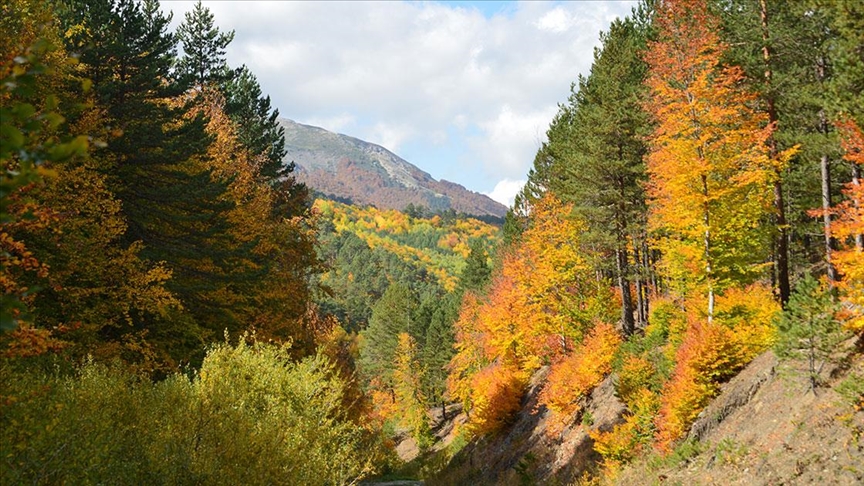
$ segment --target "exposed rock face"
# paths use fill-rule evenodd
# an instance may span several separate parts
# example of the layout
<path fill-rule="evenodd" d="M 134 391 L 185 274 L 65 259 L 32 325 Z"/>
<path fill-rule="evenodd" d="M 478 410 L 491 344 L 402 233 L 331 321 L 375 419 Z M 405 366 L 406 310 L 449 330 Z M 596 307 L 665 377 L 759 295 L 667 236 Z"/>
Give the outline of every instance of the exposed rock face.
<path fill-rule="evenodd" d="M 297 178 L 313 189 L 328 196 L 362 205 L 374 205 L 380 208 L 401 210 L 410 204 L 426 207 L 434 211 L 451 209 L 470 215 L 504 217 L 508 208 L 486 196 L 470 191 L 458 184 L 446 181 L 440 181 L 384 148 L 349 136 L 333 133 L 321 128 L 300 124 L 287 119 L 279 119 L 285 130 L 286 151 L 285 162 L 294 162 L 297 166 Z"/>

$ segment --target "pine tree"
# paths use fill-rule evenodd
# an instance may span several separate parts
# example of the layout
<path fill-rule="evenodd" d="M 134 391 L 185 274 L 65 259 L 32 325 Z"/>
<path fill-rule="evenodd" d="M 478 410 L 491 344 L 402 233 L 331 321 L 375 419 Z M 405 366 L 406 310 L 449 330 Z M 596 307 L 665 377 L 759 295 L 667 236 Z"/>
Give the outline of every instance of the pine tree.
<path fill-rule="evenodd" d="M 360 351 L 359 366 L 362 374 L 368 383 L 374 380 L 378 382 L 383 390 L 392 392 L 394 385 L 393 373 L 399 334 L 409 332 L 412 323 L 411 319 L 417 305 L 416 298 L 408 287 L 395 283 L 390 285 L 380 299 L 373 307 L 368 327 L 360 333 Z"/>
<path fill-rule="evenodd" d="M 458 288 L 462 292 L 469 290 L 474 291 L 480 291 L 488 283 L 491 276 L 491 269 L 487 261 L 488 256 L 481 240 L 477 239 L 470 242 L 470 252 L 465 261 L 465 267 L 461 273 Z"/>
<path fill-rule="evenodd" d="M 806 371 L 810 385 L 810 390 L 814 392 L 821 383 L 821 372 L 825 365 L 831 361 L 837 351 L 838 346 L 849 337 L 834 317 L 839 307 L 830 291 L 808 274 L 800 281 L 791 297 L 787 308 L 778 321 L 779 338 L 775 348 L 780 357 L 806 360 Z"/>
<path fill-rule="evenodd" d="M 238 139 L 252 154 L 265 156 L 259 169 L 260 175 L 272 184 L 281 176 L 285 176 L 293 171 L 293 163 L 283 167 L 283 159 L 286 153 L 284 146 L 284 128 L 278 123 L 279 111 L 271 107 L 270 97 L 263 95 L 259 84 L 253 73 L 244 65 L 237 69 L 231 79 L 224 83 L 223 89 L 226 98 L 225 111 L 238 126 Z"/>
<path fill-rule="evenodd" d="M 574 205 L 574 211 L 590 225 L 585 241 L 601 254 L 595 265 L 615 275 L 622 300 L 621 316 L 624 334 L 629 335 L 635 331 L 634 299 L 631 293 L 631 283 L 635 278 L 634 267 L 639 263 L 632 250 L 641 246 L 646 210 L 643 190 L 645 175 L 643 160 L 646 150 L 643 140 L 648 121 L 640 105 L 645 90 L 643 84 L 648 68 L 640 56 L 645 49 L 646 27 L 629 18 L 613 22 L 608 33 L 601 34 L 602 48 L 597 49 L 589 78 L 579 78 L 578 92 L 574 92 L 569 136 L 564 140 L 550 139 L 550 144 L 568 144 L 570 150 L 558 161 L 566 181 L 557 192 L 566 201 Z M 613 268 L 605 268 L 604 261 L 614 261 Z"/>
<path fill-rule="evenodd" d="M 421 360 L 425 369 L 423 388 L 430 405 L 437 403 L 441 405 L 442 417 L 446 419 L 446 403 L 445 396 L 446 392 L 447 366 L 455 352 L 453 347 L 455 339 L 453 327 L 458 315 L 460 299 L 449 293 L 439 305 L 433 314 L 431 321 L 427 329 L 421 354 Z"/>
<path fill-rule="evenodd" d="M 238 298 L 231 285 L 248 277 L 243 260 L 250 248 L 235 239 L 229 230 L 228 213 L 235 205 L 227 193 L 227 182 L 218 180 L 204 163 L 210 139 L 205 132 L 205 118 L 186 116 L 190 107 L 173 97 L 183 91 L 177 84 L 169 82 L 176 41 L 167 30 L 170 18 L 163 15 L 152 1 L 141 4 L 131 0 L 71 0 L 62 15 L 72 35 L 66 38 L 70 49 L 82 49 L 81 63 L 84 74 L 93 79 L 96 107 L 105 111 L 106 148 L 93 153 L 108 175 L 109 189 L 119 198 L 128 228 L 121 240 L 127 245 L 143 244 L 141 255 L 152 262 L 162 262 L 173 273 L 168 287 L 181 301 L 185 315 L 172 317 L 174 324 L 153 316 L 136 320 L 136 326 L 147 328 L 153 339 L 172 349 L 175 359 L 190 360 L 192 350 L 196 348 L 200 360 L 200 342 L 219 338 L 226 327 L 238 331 L 240 323 L 231 308 Z"/>
<path fill-rule="evenodd" d="M 215 25 L 213 14 L 199 0 L 191 11 L 185 14 L 184 22 L 177 28 L 177 35 L 182 45 L 184 55 L 178 61 L 176 65 L 176 74 L 183 85 L 193 87 L 202 87 L 208 83 L 218 83 L 228 78 L 230 74 L 226 59 L 226 49 L 234 37 L 234 31 L 223 33 Z"/>

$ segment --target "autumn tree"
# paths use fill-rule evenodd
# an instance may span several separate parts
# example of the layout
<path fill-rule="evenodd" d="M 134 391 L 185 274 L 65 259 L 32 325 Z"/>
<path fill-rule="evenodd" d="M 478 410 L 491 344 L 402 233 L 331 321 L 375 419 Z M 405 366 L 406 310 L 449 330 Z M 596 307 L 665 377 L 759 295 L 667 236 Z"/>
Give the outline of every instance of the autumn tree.
<path fill-rule="evenodd" d="M 654 17 L 659 39 L 651 44 L 645 58 L 650 67 L 647 83 L 652 93 L 646 107 L 658 125 L 649 138 L 648 172 L 649 225 L 655 235 L 656 246 L 663 252 L 661 266 L 673 289 L 682 295 L 700 292 L 707 296 L 707 315 L 709 322 L 713 319 L 716 294 L 733 284 L 750 282 L 762 273 L 760 264 L 768 259 L 770 236 L 759 221 L 771 211 L 771 187 L 780 167 L 791 153 L 772 159 L 766 142 L 773 130 L 766 115 L 751 108 L 754 95 L 741 89 L 742 72 L 739 67 L 721 67 L 720 59 L 726 47 L 717 34 L 718 20 L 708 11 L 706 2 L 699 0 L 662 2 Z"/>
<path fill-rule="evenodd" d="M 832 234 L 843 244 L 835 256 L 836 264 L 841 276 L 838 286 L 843 293 L 847 308 L 843 315 L 850 330 L 860 333 L 864 330 L 864 280 L 864 219 L 864 184 L 859 177 L 854 177 L 845 187 L 844 194 L 848 198 L 832 210 L 837 217 Z M 844 158 L 857 168 L 859 175 L 864 162 L 864 134 L 855 121 L 848 118 L 838 124 L 845 153 Z"/>
<path fill-rule="evenodd" d="M 419 359 L 419 351 L 413 338 L 407 332 L 398 334 L 398 343 L 396 348 L 393 374 L 395 398 L 399 410 L 400 424 L 410 430 L 420 449 L 425 450 L 432 444 L 432 438 L 427 415 L 427 400 L 424 394 L 422 385 L 425 373 Z"/>

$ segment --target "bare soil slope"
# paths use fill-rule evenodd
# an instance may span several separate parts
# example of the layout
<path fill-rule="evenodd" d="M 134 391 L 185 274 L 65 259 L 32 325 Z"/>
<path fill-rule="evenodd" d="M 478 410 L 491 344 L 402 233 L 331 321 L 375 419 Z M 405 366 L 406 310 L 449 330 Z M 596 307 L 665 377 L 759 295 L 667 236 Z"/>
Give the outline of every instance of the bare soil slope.
<path fill-rule="evenodd" d="M 864 409 L 854 407 L 838 393 L 836 387 L 851 376 L 864 376 L 864 356 L 857 353 L 845 367 L 834 369 L 827 387 L 817 389 L 816 394 L 809 390 L 808 381 L 803 374 L 793 372 L 789 364 L 781 364 L 769 351 L 758 358 L 740 374 L 724 386 L 722 394 L 704 411 L 691 429 L 690 438 L 696 441 L 692 457 L 682 459 L 676 464 L 656 458 L 643 460 L 627 468 L 618 476 L 616 483 L 631 485 L 655 484 L 746 485 L 789 485 L 793 484 L 846 485 L 864 485 Z"/>
<path fill-rule="evenodd" d="M 670 484 L 691 485 L 789 485 L 793 484 L 864 485 L 864 402 L 855 406 L 836 391 L 839 384 L 864 375 L 864 356 L 859 342 L 858 350 L 845 364 L 827 371 L 828 385 L 811 393 L 805 374 L 793 370 L 802 363 L 780 363 L 772 352 L 764 353 L 722 388 L 722 392 L 703 412 L 691 429 L 689 440 L 674 453 L 664 456 L 654 452 L 621 470 L 611 482 L 626 485 Z M 474 440 L 462 449 L 440 473 L 426 481 L 426 485 L 475 485 L 576 484 L 585 472 L 596 472 L 601 458 L 594 452 L 589 430 L 608 430 L 621 421 L 624 407 L 614 394 L 614 375 L 603 381 L 584 404 L 586 412 L 560 434 L 550 435 L 547 425 L 548 413 L 544 408 L 537 409 L 537 397 L 547 372 L 544 368 L 535 374 L 521 411 L 512 426 L 498 435 Z"/>

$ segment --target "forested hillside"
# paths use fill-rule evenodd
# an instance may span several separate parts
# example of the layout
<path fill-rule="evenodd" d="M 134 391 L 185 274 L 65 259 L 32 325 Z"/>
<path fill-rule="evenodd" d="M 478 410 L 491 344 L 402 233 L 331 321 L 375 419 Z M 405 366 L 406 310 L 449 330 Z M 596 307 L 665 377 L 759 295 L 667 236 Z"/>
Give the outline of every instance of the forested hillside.
<path fill-rule="evenodd" d="M 590 73 L 578 80 L 550 126 L 526 185 L 508 215 L 504 238 L 509 244 L 486 292 L 465 297 L 456 326 L 456 355 L 451 363 L 447 391 L 466 408 L 468 435 L 475 438 L 456 472 L 440 475 L 447 481 L 506 482 L 533 472 L 550 480 L 548 465 L 535 465 L 527 455 L 504 471 L 464 465 L 504 463 L 504 451 L 487 451 L 481 436 L 490 444 L 534 439 L 510 430 L 510 423 L 525 428 L 525 400 L 543 419 L 546 433 L 563 440 L 584 429 L 595 452 L 566 470 L 588 482 L 615 482 L 618 471 L 632 460 L 652 454 L 673 455 L 695 420 L 728 381 L 760 354 L 773 348 L 788 364 L 809 378 L 807 393 L 817 394 L 837 377 L 824 374 L 830 364 L 855 362 L 860 349 L 864 297 L 861 194 L 862 88 L 864 84 L 864 42 L 860 2 L 674 1 L 642 2 L 627 19 L 615 21 L 602 36 Z M 847 426 L 853 439 L 835 454 L 861 454 L 860 422 L 864 385 L 859 371 L 845 378 Z M 594 428 L 592 391 L 609 377 L 624 408 L 617 419 Z M 864 474 L 860 462 L 834 479 L 853 482 Z M 536 376 L 543 376 L 539 393 L 525 396 Z"/>
<path fill-rule="evenodd" d="M 573 82 L 570 98 L 563 100 L 502 230 L 463 215 L 411 205 L 400 212 L 313 199 L 285 159 L 284 129 L 252 71 L 227 64 L 225 52 L 235 33 L 221 31 L 200 1 L 172 33 L 157 0 L 8 0 L 0 5 L 2 212 L 0 216 L 0 477 L 3 483 L 352 484 L 378 476 L 409 476 L 440 484 L 637 483 L 647 480 L 712 481 L 710 471 L 690 476 L 675 465 L 691 458 L 753 483 L 817 480 L 854 484 L 864 480 L 864 357 L 864 212 L 861 170 L 864 165 L 864 5 L 854 0 L 645 0 L 602 33 L 591 70 Z M 414 444 L 410 465 L 396 457 L 394 442 Z M 730 427 L 748 448 L 731 442 Z"/>
<path fill-rule="evenodd" d="M 363 208 L 318 198 L 312 206 L 319 217 L 319 257 L 325 268 L 318 281 L 319 290 L 315 299 L 322 310 L 339 318 L 346 328 L 357 330 L 362 329 L 368 321 L 373 305 L 393 282 L 405 285 L 422 301 L 428 301 L 429 306 L 436 307 L 442 298 L 456 291 L 466 267 L 466 259 L 483 259 L 482 265 L 488 266 L 488 256 L 498 244 L 499 228 L 464 215 L 460 217 L 452 210 L 430 215 L 428 210 L 410 205 L 405 212 L 367 207 Z"/>

